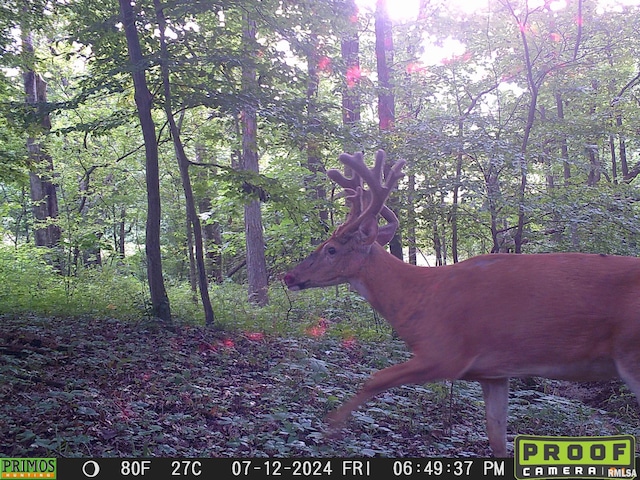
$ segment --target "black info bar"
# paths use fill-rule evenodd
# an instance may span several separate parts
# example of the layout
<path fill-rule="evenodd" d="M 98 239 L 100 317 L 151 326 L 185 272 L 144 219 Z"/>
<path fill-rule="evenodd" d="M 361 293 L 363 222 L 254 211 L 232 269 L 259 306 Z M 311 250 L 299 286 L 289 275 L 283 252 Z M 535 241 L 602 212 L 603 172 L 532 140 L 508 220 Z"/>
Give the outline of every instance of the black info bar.
<path fill-rule="evenodd" d="M 144 479 L 158 480 L 173 479 L 231 479 L 298 479 L 303 478 L 350 479 L 381 478 L 385 479 L 432 478 L 446 479 L 487 478 L 514 479 L 514 459 L 476 458 L 404 458 L 400 459 L 380 458 L 172 458 L 86 458 L 16 459 L 0 458 L 0 480 L 10 479 L 97 480 Z"/>

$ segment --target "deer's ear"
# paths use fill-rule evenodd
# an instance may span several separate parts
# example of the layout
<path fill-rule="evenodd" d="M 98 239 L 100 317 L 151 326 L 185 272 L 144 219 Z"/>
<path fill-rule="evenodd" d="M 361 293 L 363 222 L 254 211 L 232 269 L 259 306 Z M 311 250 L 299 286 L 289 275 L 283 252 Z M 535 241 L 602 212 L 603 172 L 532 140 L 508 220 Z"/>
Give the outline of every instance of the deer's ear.
<path fill-rule="evenodd" d="M 359 232 L 361 240 L 364 245 L 370 245 L 374 243 L 377 239 L 379 230 L 377 218 L 373 217 L 370 217 L 363 220 L 359 226 Z"/>

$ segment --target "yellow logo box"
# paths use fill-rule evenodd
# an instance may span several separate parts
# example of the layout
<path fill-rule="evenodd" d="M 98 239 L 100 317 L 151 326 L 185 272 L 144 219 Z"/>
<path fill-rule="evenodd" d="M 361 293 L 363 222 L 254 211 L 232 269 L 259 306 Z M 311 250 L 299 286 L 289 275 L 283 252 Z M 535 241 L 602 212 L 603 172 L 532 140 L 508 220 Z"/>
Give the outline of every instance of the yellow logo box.
<path fill-rule="evenodd" d="M 636 477 L 635 462 L 635 437 L 628 435 L 597 437 L 561 437 L 520 435 L 516 437 L 514 457 L 515 477 L 520 480 L 526 480 L 540 478 L 608 478 L 617 477 L 632 478 Z"/>

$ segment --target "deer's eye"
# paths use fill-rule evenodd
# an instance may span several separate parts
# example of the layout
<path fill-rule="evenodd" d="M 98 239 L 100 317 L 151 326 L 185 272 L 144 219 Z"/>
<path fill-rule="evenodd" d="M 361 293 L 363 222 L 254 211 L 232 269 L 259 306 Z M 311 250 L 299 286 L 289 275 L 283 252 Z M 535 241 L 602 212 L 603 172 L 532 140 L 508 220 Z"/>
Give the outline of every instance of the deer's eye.
<path fill-rule="evenodd" d="M 327 252 L 329 255 L 333 255 L 337 253 L 337 251 L 335 247 L 330 246 L 330 247 L 327 248 Z"/>

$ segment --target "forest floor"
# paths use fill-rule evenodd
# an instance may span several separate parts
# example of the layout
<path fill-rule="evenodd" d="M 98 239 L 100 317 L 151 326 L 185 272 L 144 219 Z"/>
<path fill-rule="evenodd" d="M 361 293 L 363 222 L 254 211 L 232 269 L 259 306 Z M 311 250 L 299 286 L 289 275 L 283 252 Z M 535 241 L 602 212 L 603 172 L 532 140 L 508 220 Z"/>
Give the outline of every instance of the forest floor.
<path fill-rule="evenodd" d="M 375 456 L 396 457 L 432 457 L 491 456 L 484 428 L 484 410 L 479 386 L 473 382 L 447 382 L 397 388 L 379 395 L 356 412 L 337 438 L 327 436 L 326 414 L 350 397 L 370 373 L 409 358 L 404 345 L 398 341 L 370 342 L 334 339 L 320 331 L 297 337 L 270 336 L 253 332 L 226 333 L 188 325 L 166 330 L 151 322 L 132 323 L 109 319 L 75 318 L 49 318 L 5 315 L 0 320 L 0 456 L 111 457 L 115 456 L 230 457 L 280 456 L 329 457 Z M 546 380 L 514 381 L 510 401 L 509 440 L 517 433 L 548 435 L 598 435 L 629 434 L 640 436 L 638 404 L 627 388 L 616 382 L 577 385 Z"/>

